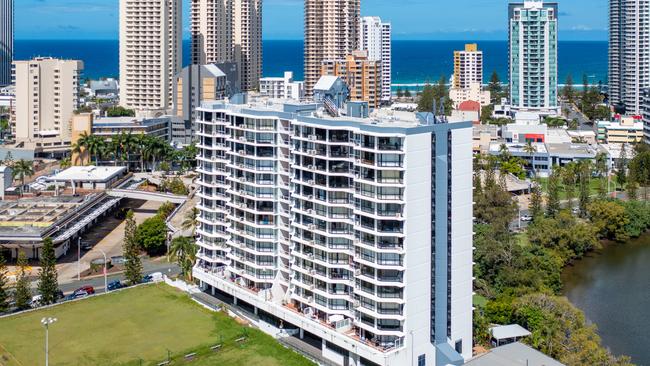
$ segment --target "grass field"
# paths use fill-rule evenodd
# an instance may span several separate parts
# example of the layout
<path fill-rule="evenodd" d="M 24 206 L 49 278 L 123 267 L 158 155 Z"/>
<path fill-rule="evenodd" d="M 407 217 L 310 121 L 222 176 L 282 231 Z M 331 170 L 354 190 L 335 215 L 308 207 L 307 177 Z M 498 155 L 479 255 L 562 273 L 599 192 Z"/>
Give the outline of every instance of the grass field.
<path fill-rule="evenodd" d="M 257 330 L 240 325 L 225 314 L 211 312 L 195 303 L 185 294 L 163 284 L 135 288 L 7 318 L 0 319 L 0 366 L 34 366 L 44 364 L 44 331 L 39 321 L 44 317 L 55 317 L 59 320 L 50 327 L 50 366 L 72 365 L 76 366 L 153 365 L 165 360 L 169 352 L 175 360 L 171 365 L 191 364 L 197 366 L 217 365 L 240 366 L 305 366 L 313 364 L 298 354 L 285 348 L 269 336 Z M 197 359 L 185 363 L 182 356 L 191 352 L 197 352 Z M 222 343 L 220 351 L 212 352 L 210 346 Z M 234 340 L 246 336 L 245 341 L 239 343 Z"/>

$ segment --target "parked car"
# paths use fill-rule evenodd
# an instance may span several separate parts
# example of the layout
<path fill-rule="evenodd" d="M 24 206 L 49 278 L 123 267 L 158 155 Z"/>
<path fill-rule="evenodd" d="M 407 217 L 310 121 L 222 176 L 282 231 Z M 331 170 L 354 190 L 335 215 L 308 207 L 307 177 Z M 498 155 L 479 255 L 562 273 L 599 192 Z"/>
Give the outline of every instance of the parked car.
<path fill-rule="evenodd" d="M 580 213 L 580 209 L 579 207 L 575 207 L 572 209 L 572 213 L 577 215 L 578 214 Z"/>
<path fill-rule="evenodd" d="M 119 280 L 115 280 L 115 281 L 110 282 L 107 287 L 108 287 L 108 291 L 111 291 L 119 289 L 124 287 L 124 286 Z"/>
<path fill-rule="evenodd" d="M 89 293 L 83 290 L 82 290 L 79 289 L 74 292 L 70 294 L 65 297 L 65 301 L 67 301 L 85 297 L 89 296 Z"/>
<path fill-rule="evenodd" d="M 89 285 L 84 285 L 86 286 L 83 286 L 74 291 L 73 294 L 85 292 L 88 295 L 96 293 L 93 287 Z"/>
<path fill-rule="evenodd" d="M 29 304 L 31 308 L 36 308 L 42 305 L 41 304 L 42 295 L 36 295 L 34 296 L 33 296 Z"/>
<path fill-rule="evenodd" d="M 141 282 L 143 283 L 146 283 L 153 282 L 153 277 L 150 275 L 146 275 L 144 276 L 143 277 Z"/>
<path fill-rule="evenodd" d="M 126 261 L 124 257 L 122 256 L 112 256 L 110 259 L 111 264 L 116 265 L 122 265 L 126 263 Z"/>
<path fill-rule="evenodd" d="M 533 220 L 533 217 L 529 215 L 525 215 L 521 217 L 521 221 L 524 222 L 529 222 Z"/>

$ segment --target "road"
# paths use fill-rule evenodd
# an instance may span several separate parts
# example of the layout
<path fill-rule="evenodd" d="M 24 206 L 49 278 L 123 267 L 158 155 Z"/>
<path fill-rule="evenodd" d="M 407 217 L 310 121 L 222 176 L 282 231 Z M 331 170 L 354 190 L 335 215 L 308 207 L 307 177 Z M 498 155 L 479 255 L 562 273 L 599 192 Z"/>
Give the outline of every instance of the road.
<path fill-rule="evenodd" d="M 82 286 L 87 285 L 93 286 L 97 294 L 98 293 L 104 293 L 104 277 L 102 276 L 87 279 L 82 279 L 79 281 L 75 280 L 64 284 L 60 284 L 59 288 L 67 295 Z M 169 263 L 165 261 L 160 262 L 143 262 L 143 274 L 145 275 L 160 271 L 168 276 L 174 276 L 180 274 L 180 269 L 176 263 Z M 120 273 L 116 274 L 108 274 L 108 283 L 115 280 L 124 281 L 124 273 Z M 31 286 L 36 289 L 36 281 L 34 281 Z"/>
<path fill-rule="evenodd" d="M 577 119 L 579 124 L 579 130 L 588 131 L 592 131 L 593 127 L 591 123 L 587 117 L 576 109 L 574 105 L 565 102 L 561 102 L 561 106 L 563 111 L 568 109 L 569 112 L 567 116 L 568 120 Z"/>

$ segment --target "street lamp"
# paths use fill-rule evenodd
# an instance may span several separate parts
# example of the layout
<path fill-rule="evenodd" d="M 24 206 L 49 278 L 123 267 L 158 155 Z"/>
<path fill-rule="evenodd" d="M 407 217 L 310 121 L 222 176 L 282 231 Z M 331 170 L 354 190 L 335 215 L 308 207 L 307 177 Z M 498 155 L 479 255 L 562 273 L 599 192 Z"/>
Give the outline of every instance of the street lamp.
<path fill-rule="evenodd" d="M 79 236 L 77 242 L 78 249 L 77 254 L 78 254 L 77 267 L 78 274 L 77 275 L 77 281 L 80 281 L 80 255 L 81 251 L 80 247 L 81 243 L 81 236 Z"/>
<path fill-rule="evenodd" d="M 108 292 L 107 279 L 107 257 L 105 252 L 101 249 L 97 248 L 102 254 L 104 258 L 104 268 L 103 272 L 104 276 L 104 291 L 107 292 Z"/>
<path fill-rule="evenodd" d="M 45 366 L 49 366 L 49 348 L 48 344 L 49 340 L 49 326 L 57 321 L 57 319 L 48 317 L 49 318 L 42 318 L 41 323 L 44 326 L 45 330 Z"/>

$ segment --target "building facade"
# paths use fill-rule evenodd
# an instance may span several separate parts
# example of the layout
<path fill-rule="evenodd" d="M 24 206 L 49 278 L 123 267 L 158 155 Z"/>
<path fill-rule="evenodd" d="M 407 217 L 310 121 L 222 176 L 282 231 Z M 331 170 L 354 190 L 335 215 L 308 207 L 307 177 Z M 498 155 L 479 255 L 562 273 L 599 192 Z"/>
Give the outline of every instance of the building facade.
<path fill-rule="evenodd" d="M 472 355 L 472 135 L 470 122 L 429 124 L 407 112 L 408 118 L 388 114 L 372 118 L 324 117 L 317 104 L 275 104 L 267 100 L 240 105 L 205 102 L 199 117 L 199 204 L 198 251 L 194 274 L 205 292 L 230 298 L 235 304 L 248 307 L 283 329 L 312 334 L 322 341 L 322 356 L 340 365 L 460 365 Z"/>
<path fill-rule="evenodd" d="M 644 129 L 644 142 L 650 144 L 650 89 L 644 89 L 642 92 L 642 98 L 641 115 L 643 123 Z"/>
<path fill-rule="evenodd" d="M 454 51 L 454 73 L 453 77 L 452 88 L 461 89 L 468 89 L 473 84 L 483 85 L 483 52 L 478 50 L 478 44 L 466 44 L 464 50 L 460 51 Z"/>
<path fill-rule="evenodd" d="M 382 85 L 381 100 L 388 103 L 391 99 L 392 69 L 392 63 L 391 24 L 386 22 L 382 22 L 381 18 L 377 17 L 362 17 L 359 37 L 359 49 L 367 51 L 368 59 L 374 61 L 381 61 L 382 73 Z"/>
<path fill-rule="evenodd" d="M 597 142 L 603 144 L 611 144 L 615 143 L 620 144 L 635 144 L 644 141 L 644 124 L 641 116 L 635 117 L 619 117 L 612 121 L 594 121 L 594 131 L 596 135 Z"/>
<path fill-rule="evenodd" d="M 63 60 L 51 58 L 37 58 L 29 61 L 14 61 L 14 79 L 16 100 L 11 118 L 12 132 L 17 144 L 27 148 L 33 148 L 40 152 L 53 152 L 69 149 L 71 142 L 71 122 L 74 112 L 79 106 L 79 92 L 81 75 L 83 70 L 83 62 L 74 60 Z"/>
<path fill-rule="evenodd" d="M 514 110 L 521 111 L 527 111 L 554 115 L 559 113 L 557 88 L 558 26 L 558 3 L 549 3 L 541 1 L 526 1 L 522 3 L 509 3 L 509 72 L 511 103 Z"/>
<path fill-rule="evenodd" d="M 305 0 L 304 53 L 304 68 L 305 88 L 307 96 L 311 97 L 314 86 L 321 76 L 321 65 L 324 60 L 340 60 L 351 54 L 354 50 L 358 50 L 358 44 L 360 28 L 360 0 Z"/>
<path fill-rule="evenodd" d="M 0 0 L 0 86 L 3 86 L 11 84 L 12 78 L 12 73 L 11 68 L 13 59 L 14 37 L 14 21 L 13 0 Z"/>
<path fill-rule="evenodd" d="M 172 93 L 174 77 L 181 71 L 182 63 L 182 0 L 120 0 L 120 106 L 133 109 L 140 115 L 159 116 L 171 110 L 173 99 Z"/>
<path fill-rule="evenodd" d="M 624 106 L 627 114 L 637 114 L 641 113 L 642 91 L 646 88 L 650 88 L 650 0 L 610 0 L 609 17 L 609 74 L 608 79 L 610 104 Z"/>
<path fill-rule="evenodd" d="M 221 63 L 236 62 L 243 91 L 257 90 L 262 73 L 262 0 L 191 0 L 191 30 L 192 64 L 201 65 L 213 63 Z"/>
<path fill-rule="evenodd" d="M 322 62 L 321 76 L 337 76 L 347 83 L 350 92 L 349 96 L 351 101 L 363 101 L 368 102 L 370 108 L 377 108 L 381 105 L 382 99 L 382 66 L 381 61 L 377 61 L 369 60 L 365 51 L 355 51 L 341 60 L 326 60 Z"/>
<path fill-rule="evenodd" d="M 266 77 L 260 79 L 260 95 L 267 97 L 278 99 L 284 99 L 303 100 L 305 97 L 304 81 L 294 81 L 293 71 L 286 71 L 283 77 Z"/>

